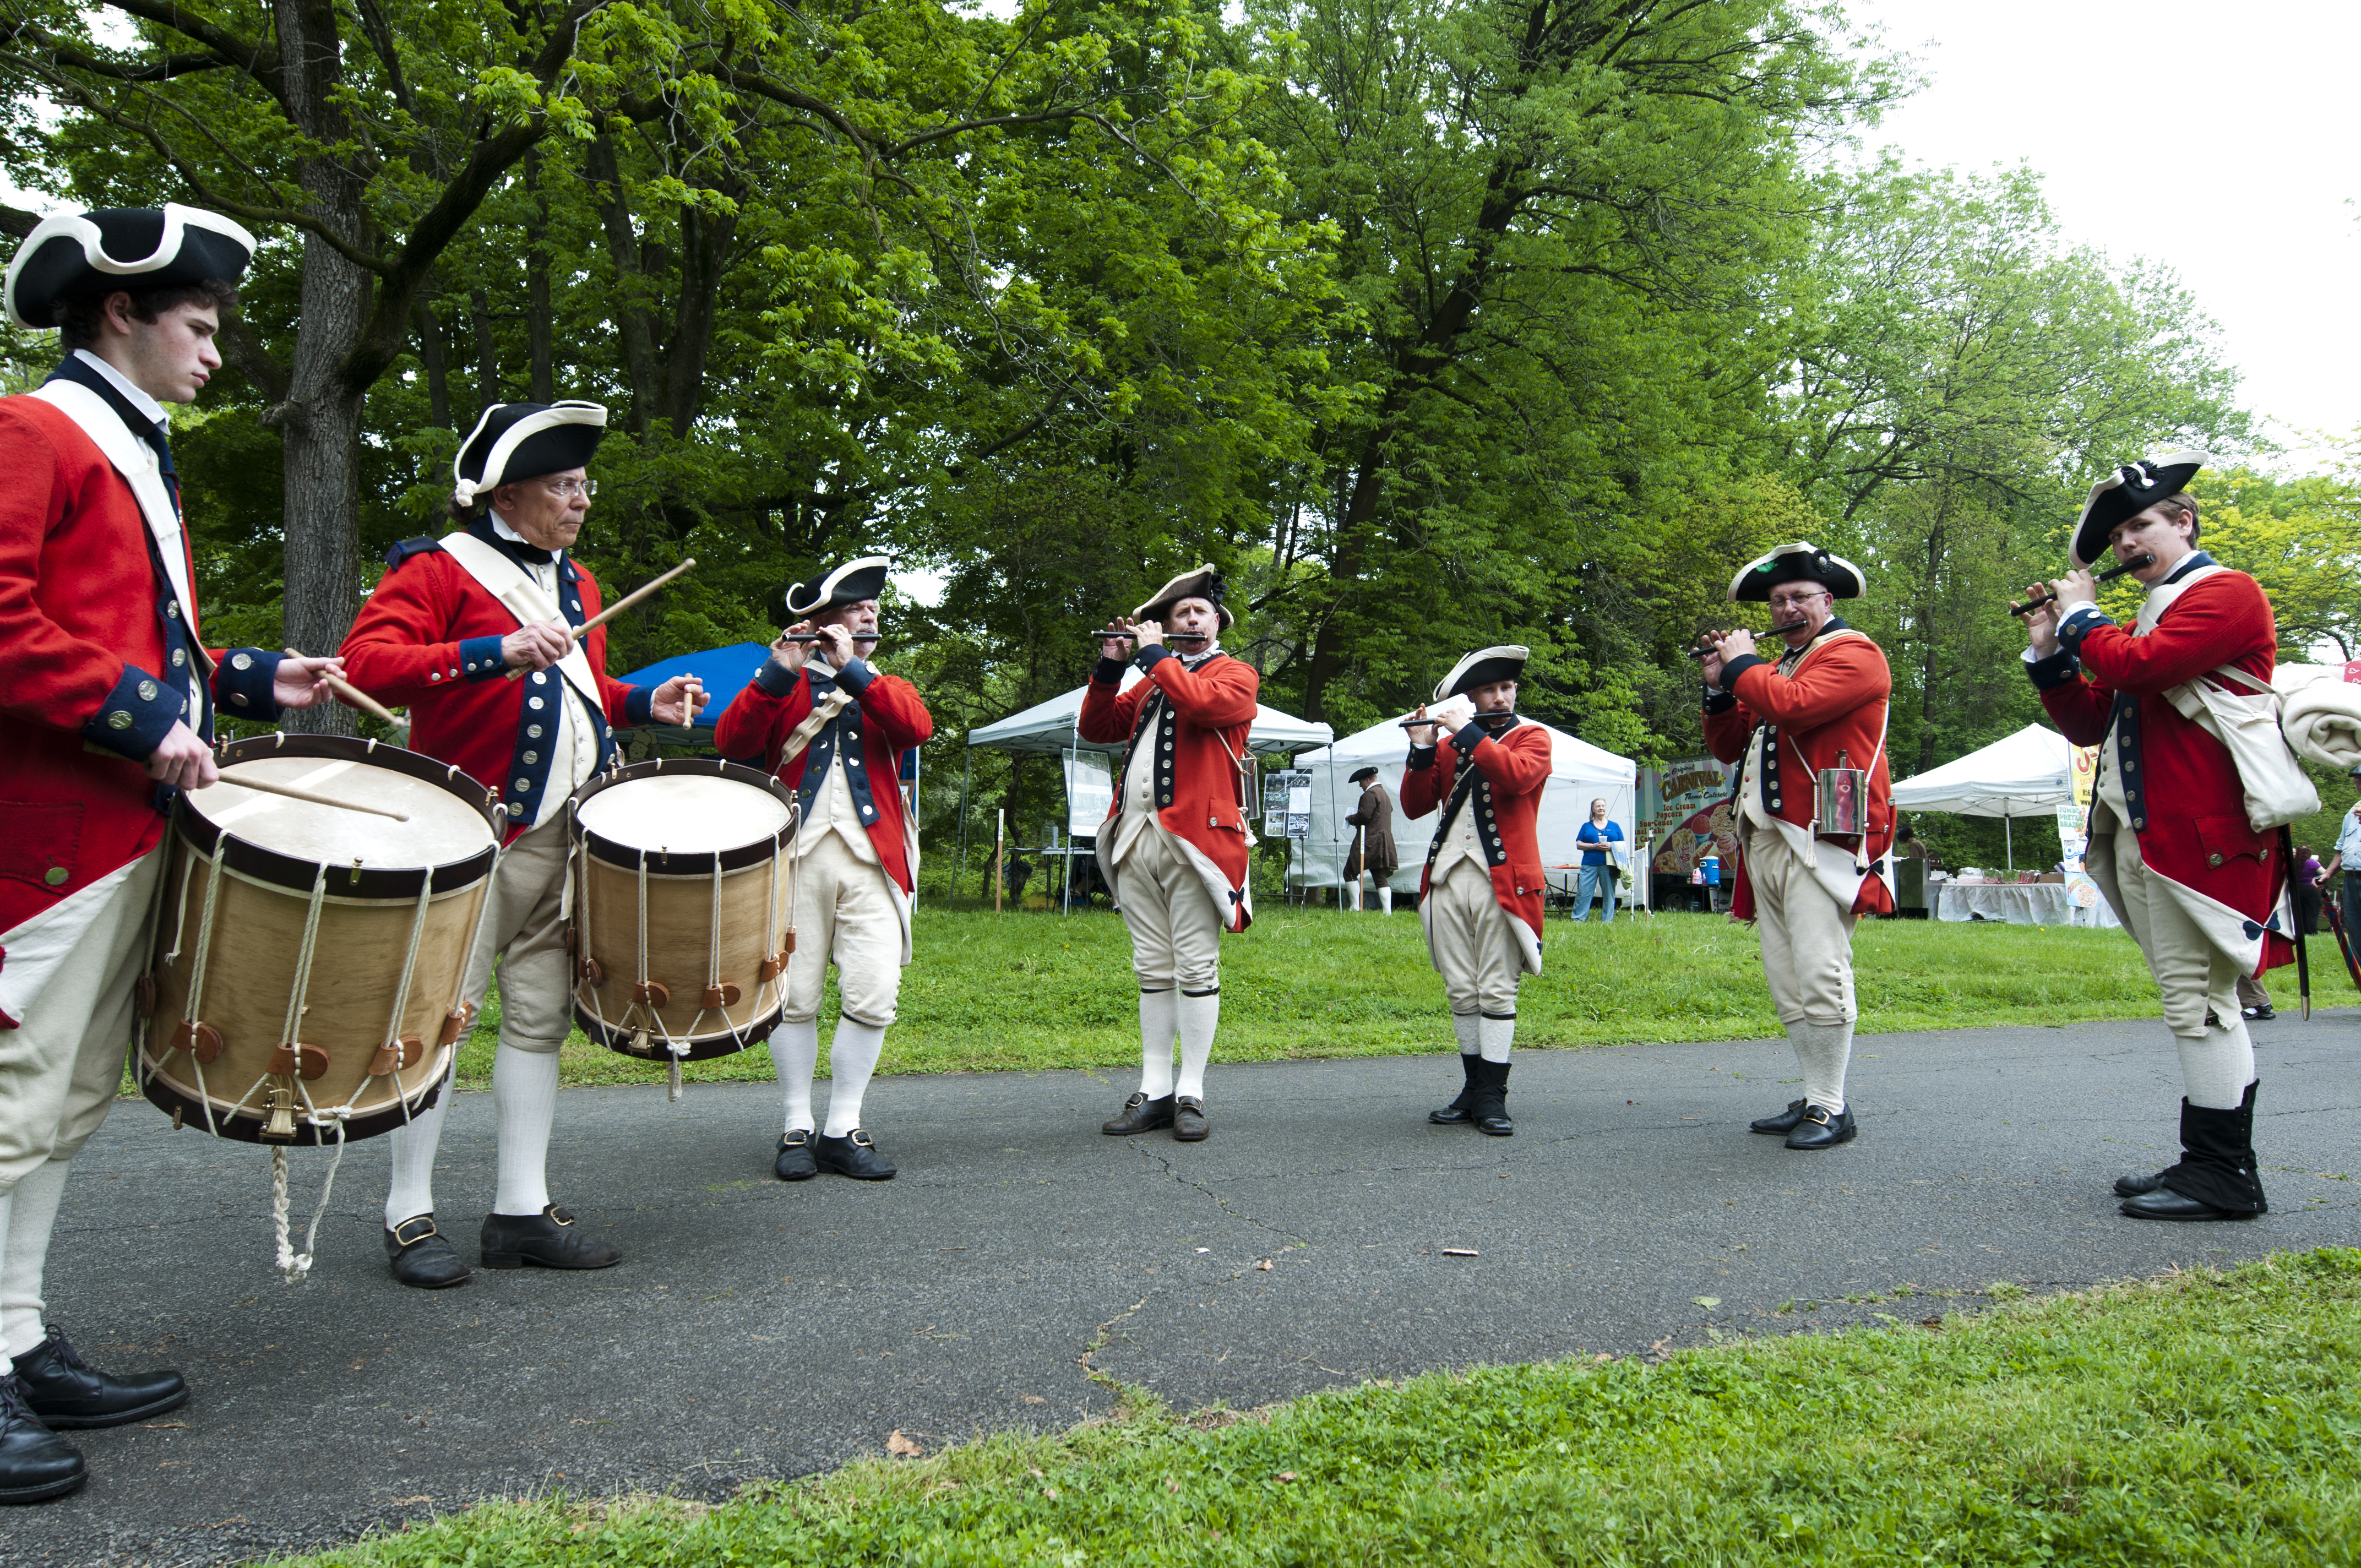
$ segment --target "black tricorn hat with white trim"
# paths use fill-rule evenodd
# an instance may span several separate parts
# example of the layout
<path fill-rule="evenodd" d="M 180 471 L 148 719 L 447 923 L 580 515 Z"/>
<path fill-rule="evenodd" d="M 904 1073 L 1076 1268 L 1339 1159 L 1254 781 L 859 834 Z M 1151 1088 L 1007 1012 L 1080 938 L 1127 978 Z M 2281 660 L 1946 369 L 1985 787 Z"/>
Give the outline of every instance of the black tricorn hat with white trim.
<path fill-rule="evenodd" d="M 175 203 L 158 208 L 109 209 L 51 216 L 36 225 L 9 264 L 5 278 L 5 313 L 15 326 L 36 330 L 58 326 L 56 308 L 61 302 L 124 289 L 193 284 L 210 280 L 236 284 L 247 269 L 257 242 L 249 232 L 226 217 Z"/>
<path fill-rule="evenodd" d="M 1475 688 L 1504 680 L 1519 680 L 1531 651 L 1523 645 L 1499 645 L 1466 653 L 1435 688 L 1432 701 L 1439 703 L 1467 693 Z"/>
<path fill-rule="evenodd" d="M 1373 765 L 1363 767 L 1348 775 L 1348 782 L 1356 783 L 1379 776 L 1379 769 Z"/>
<path fill-rule="evenodd" d="M 790 587 L 785 600 L 788 610 L 800 618 L 840 607 L 877 599 L 884 590 L 892 564 L 886 556 L 869 556 L 845 563 L 816 577 Z"/>
<path fill-rule="evenodd" d="M 1805 540 L 1784 544 L 1741 567 L 1731 581 L 1727 597 L 1731 602 L 1760 602 L 1767 600 L 1773 586 L 1791 582 L 1815 582 L 1826 587 L 1836 598 L 1859 598 L 1866 593 L 1866 577 L 1858 566 Z"/>
<path fill-rule="evenodd" d="M 609 412 L 603 405 L 582 400 L 563 400 L 555 403 L 521 402 L 495 404 L 486 409 L 455 458 L 453 499 L 465 508 L 500 486 L 587 466 L 604 434 Z"/>
<path fill-rule="evenodd" d="M 1234 615 L 1222 604 L 1226 587 L 1220 572 L 1211 565 L 1203 565 L 1170 579 L 1159 592 L 1134 610 L 1132 618 L 1135 621 L 1153 620 L 1160 623 L 1167 619 L 1172 607 L 1182 598 L 1200 598 L 1213 605 L 1217 613 L 1217 629 L 1227 629 L 1235 620 Z"/>
<path fill-rule="evenodd" d="M 2107 552 L 2112 529 L 2184 488 L 2198 472 L 2213 461 L 2209 453 L 2194 449 L 2165 452 L 2120 467 L 2092 487 L 2070 541 L 2070 558 L 2076 568 L 2087 568 Z"/>

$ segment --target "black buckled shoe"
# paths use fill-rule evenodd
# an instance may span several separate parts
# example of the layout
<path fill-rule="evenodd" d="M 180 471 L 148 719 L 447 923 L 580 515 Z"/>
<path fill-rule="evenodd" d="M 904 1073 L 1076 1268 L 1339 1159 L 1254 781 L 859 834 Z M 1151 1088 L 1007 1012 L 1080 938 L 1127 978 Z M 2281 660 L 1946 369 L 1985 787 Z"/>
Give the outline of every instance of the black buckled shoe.
<path fill-rule="evenodd" d="M 782 1135 L 774 1162 L 774 1173 L 780 1180 L 799 1181 L 815 1178 L 818 1168 L 812 1151 L 814 1134 L 811 1129 L 794 1129 Z"/>
<path fill-rule="evenodd" d="M 1790 1102 L 1782 1113 L 1756 1119 L 1750 1123 L 1750 1133 L 1784 1136 L 1793 1132 L 1804 1121 L 1808 1102 L 1800 1098 Z"/>
<path fill-rule="evenodd" d="M 1470 1108 L 1477 1089 L 1477 1065 L 1482 1060 L 1478 1055 L 1463 1053 L 1459 1058 L 1463 1067 L 1464 1081 L 1460 1093 L 1447 1104 L 1430 1112 L 1428 1119 L 1431 1124 L 1441 1125 L 1459 1125 L 1470 1121 Z"/>
<path fill-rule="evenodd" d="M 2131 1199 L 2158 1190 L 2162 1187 L 2161 1172 L 2145 1175 L 2129 1175 L 2116 1178 L 2112 1189 L 2119 1198 Z"/>
<path fill-rule="evenodd" d="M 858 1180 L 879 1181 L 893 1179 L 897 1168 L 878 1151 L 872 1136 L 865 1129 L 857 1128 L 843 1137 L 819 1136 L 815 1143 L 817 1165 L 822 1169 Z"/>
<path fill-rule="evenodd" d="M 1170 1094 L 1150 1100 L 1142 1091 L 1128 1097 L 1120 1114 L 1103 1124 L 1102 1133 L 1110 1135 L 1127 1135 L 1168 1127 L 1172 1124 L 1174 1113 L 1173 1096 Z"/>
<path fill-rule="evenodd" d="M 1507 1062 L 1489 1062 L 1478 1058 L 1477 1090 L 1469 1110 L 1470 1118 L 1477 1132 L 1493 1136 L 1510 1136 L 1514 1135 L 1514 1124 L 1506 1109 L 1505 1094 L 1511 1064 Z"/>
<path fill-rule="evenodd" d="M 2232 1212 L 2159 1186 L 2154 1190 L 2122 1202 L 2118 1210 L 2124 1216 L 2143 1219 L 2190 1222 L 2238 1221 L 2255 1218 L 2255 1212 Z"/>
<path fill-rule="evenodd" d="M 552 1203 L 538 1214 L 527 1216 L 490 1214 L 484 1220 L 478 1242 L 482 1266 L 491 1269 L 516 1269 L 530 1265 L 547 1268 L 589 1270 L 613 1266 L 623 1260 L 620 1249 L 574 1230 L 574 1215 Z"/>
<path fill-rule="evenodd" d="M 28 1407 L 17 1376 L 0 1374 L 0 1505 L 30 1504 L 66 1495 L 82 1486 L 88 1475 L 82 1458 L 71 1443 L 49 1428 Z"/>
<path fill-rule="evenodd" d="M 1820 1107 L 1807 1105 L 1798 1124 L 1786 1139 L 1784 1147 L 1792 1150 L 1817 1151 L 1834 1147 L 1853 1140 L 1857 1135 L 1857 1125 L 1849 1106 L 1832 1114 Z"/>
<path fill-rule="evenodd" d="M 15 1357 L 15 1375 L 28 1410 L 52 1431 L 104 1428 L 123 1425 L 175 1409 L 188 1399 L 190 1391 L 182 1376 L 175 1371 L 161 1370 L 124 1377 L 110 1376 L 90 1366 L 54 1327 L 40 1344 Z"/>
<path fill-rule="evenodd" d="M 1203 1141 L 1210 1134 L 1210 1124 L 1205 1115 L 1202 1100 L 1197 1096 L 1177 1095 L 1174 1100 L 1171 1119 L 1172 1135 L 1175 1141 L 1191 1142 Z"/>
<path fill-rule="evenodd" d="M 384 1240 L 391 1277 L 405 1287 L 427 1289 L 445 1288 L 466 1284 L 472 1273 L 445 1238 L 442 1236 L 431 1212 L 412 1217 L 385 1230 Z"/>

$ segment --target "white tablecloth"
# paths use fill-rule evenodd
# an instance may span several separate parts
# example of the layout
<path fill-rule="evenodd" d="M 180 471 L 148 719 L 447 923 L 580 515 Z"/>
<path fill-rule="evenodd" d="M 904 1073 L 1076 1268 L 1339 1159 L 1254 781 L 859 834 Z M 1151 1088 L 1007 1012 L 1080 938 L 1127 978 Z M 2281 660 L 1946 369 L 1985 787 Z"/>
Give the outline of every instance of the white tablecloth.
<path fill-rule="evenodd" d="M 2102 897 L 2086 905 L 2075 902 L 2075 888 L 2064 883 L 1964 883 L 1948 881 L 1936 885 L 1936 918 L 1947 921 L 1969 921 L 1973 916 L 2016 925 L 2076 926 L 2113 928 L 2119 924 Z"/>

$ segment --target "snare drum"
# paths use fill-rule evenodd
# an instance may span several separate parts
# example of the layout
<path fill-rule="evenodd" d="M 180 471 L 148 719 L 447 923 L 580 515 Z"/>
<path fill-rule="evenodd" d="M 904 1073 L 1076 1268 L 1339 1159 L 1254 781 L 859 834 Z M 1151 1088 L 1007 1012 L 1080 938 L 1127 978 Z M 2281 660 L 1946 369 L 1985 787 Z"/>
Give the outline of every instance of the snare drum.
<path fill-rule="evenodd" d="M 783 1010 L 792 906 L 791 854 L 798 817 L 796 796 L 769 774 L 727 762 L 658 760 L 615 770 L 583 786 L 570 801 L 566 943 L 575 966 L 574 1016 L 590 1038 L 625 1055 L 676 1064 L 738 1052 L 765 1040 Z"/>
<path fill-rule="evenodd" d="M 153 971 L 141 981 L 143 1023 L 134 1070 L 144 1095 L 183 1124 L 242 1141 L 308 1146 L 361 1138 L 393 1129 L 433 1104 L 469 1021 L 461 1003 L 466 972 L 498 850 L 492 796 L 459 769 L 390 745 L 341 737 L 276 734 L 231 743 L 220 752 L 221 781 L 180 797 L 170 830 Z M 404 814 L 407 821 L 241 789 L 243 776 Z"/>

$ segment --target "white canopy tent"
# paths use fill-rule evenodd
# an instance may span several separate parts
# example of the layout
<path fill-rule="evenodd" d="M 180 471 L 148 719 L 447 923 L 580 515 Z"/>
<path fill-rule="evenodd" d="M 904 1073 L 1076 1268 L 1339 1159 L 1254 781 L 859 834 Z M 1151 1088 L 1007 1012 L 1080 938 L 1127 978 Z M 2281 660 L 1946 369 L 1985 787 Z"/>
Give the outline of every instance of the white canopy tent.
<path fill-rule="evenodd" d="M 2013 866 L 2013 819 L 2024 817 L 2053 817 L 2058 806 L 2073 804 L 2070 745 L 2063 736 L 2039 724 L 2031 726 L 1916 777 L 1894 784 L 1891 795 L 1897 810 L 1945 812 L 2004 819 L 2011 870 Z"/>
<path fill-rule="evenodd" d="M 1365 766 L 1374 766 L 1395 802 L 1394 837 L 1402 863 L 1392 882 L 1397 891 L 1414 892 L 1435 821 L 1433 815 L 1415 823 L 1400 810 L 1400 788 L 1409 742 L 1399 722 L 1405 713 L 1296 759 L 1298 767 L 1312 771 L 1311 829 L 1293 872 L 1299 886 L 1338 886 L 1356 830 L 1343 819 L 1356 807 L 1361 789 L 1348 776 Z M 1591 800 L 1606 798 L 1611 820 L 1621 825 L 1630 854 L 1634 825 L 1636 763 L 1544 724 L 1552 743 L 1552 774 L 1545 786 L 1537 823 L 1542 862 L 1547 870 L 1578 863 L 1577 831 L 1587 818 Z"/>

